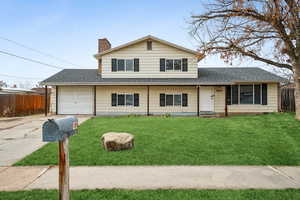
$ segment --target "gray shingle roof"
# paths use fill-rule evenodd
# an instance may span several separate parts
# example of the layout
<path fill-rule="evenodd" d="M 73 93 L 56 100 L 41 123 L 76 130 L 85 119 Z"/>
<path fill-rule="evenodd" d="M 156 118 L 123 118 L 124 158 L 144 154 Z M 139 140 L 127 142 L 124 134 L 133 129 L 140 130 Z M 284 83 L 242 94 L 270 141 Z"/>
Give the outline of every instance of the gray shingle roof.
<path fill-rule="evenodd" d="M 239 68 L 228 67 L 224 68 L 198 68 L 198 78 L 103 78 L 98 74 L 97 69 L 65 69 L 57 73 L 43 81 L 42 83 L 46 85 L 120 85 L 122 84 L 133 85 L 190 85 L 200 84 L 205 85 L 212 85 L 233 84 L 239 82 L 282 82 L 286 80 L 276 75 L 266 71 L 259 68 Z"/>

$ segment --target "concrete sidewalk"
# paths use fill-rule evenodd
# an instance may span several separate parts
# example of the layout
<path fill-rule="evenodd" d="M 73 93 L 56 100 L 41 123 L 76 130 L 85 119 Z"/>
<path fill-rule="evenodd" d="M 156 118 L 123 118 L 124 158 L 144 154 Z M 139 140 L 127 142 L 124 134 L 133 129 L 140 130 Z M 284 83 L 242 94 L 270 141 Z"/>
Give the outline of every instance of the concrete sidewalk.
<path fill-rule="evenodd" d="M 93 167 L 81 166 L 79 167 L 71 167 L 70 172 L 70 188 L 74 190 L 85 189 L 112 189 L 116 188 L 121 189 L 214 189 L 273 189 L 300 188 L 300 167 L 284 167 L 262 166 L 113 166 Z M 15 190 L 46 189 L 58 189 L 58 167 L 36 166 L 34 167 L 0 167 L 0 190 L 4 190 L 8 191 Z"/>
<path fill-rule="evenodd" d="M 47 119 L 52 118 L 56 118 L 65 117 L 59 115 L 49 116 L 45 117 L 44 115 L 30 115 L 32 116 L 18 117 L 12 117 L 0 118 L 0 166 L 6 166 L 11 165 L 16 162 L 40 148 L 47 143 L 42 141 L 42 125 Z M 89 116 L 77 116 L 80 124 L 91 117 Z"/>

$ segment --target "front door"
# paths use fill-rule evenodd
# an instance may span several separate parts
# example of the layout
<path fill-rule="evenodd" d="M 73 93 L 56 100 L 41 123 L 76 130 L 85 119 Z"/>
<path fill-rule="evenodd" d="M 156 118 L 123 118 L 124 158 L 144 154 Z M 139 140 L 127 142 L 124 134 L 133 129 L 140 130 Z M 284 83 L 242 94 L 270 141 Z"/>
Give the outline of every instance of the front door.
<path fill-rule="evenodd" d="M 214 110 L 214 87 L 207 86 L 204 86 L 200 87 L 200 111 L 203 112 L 213 112 Z"/>

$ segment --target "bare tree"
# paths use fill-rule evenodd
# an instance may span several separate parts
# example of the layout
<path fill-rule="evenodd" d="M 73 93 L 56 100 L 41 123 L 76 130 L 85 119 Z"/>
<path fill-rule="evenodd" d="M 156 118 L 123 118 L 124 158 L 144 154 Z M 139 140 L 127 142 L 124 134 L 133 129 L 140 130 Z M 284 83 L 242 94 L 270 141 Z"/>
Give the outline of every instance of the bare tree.
<path fill-rule="evenodd" d="M 0 88 L 4 87 L 8 87 L 8 85 L 5 81 L 1 80 L 0 81 Z"/>
<path fill-rule="evenodd" d="M 231 61 L 237 58 L 241 59 L 250 58 L 280 68 L 291 70 L 293 74 L 293 78 L 296 86 L 295 92 L 296 104 L 296 118 L 300 121 L 300 27 L 300 0 L 211 0 L 212 4 L 207 5 L 205 12 L 199 15 L 192 16 L 192 24 L 193 26 L 192 33 L 200 43 L 199 50 L 203 55 L 212 54 L 220 54 L 222 59 L 226 61 Z"/>

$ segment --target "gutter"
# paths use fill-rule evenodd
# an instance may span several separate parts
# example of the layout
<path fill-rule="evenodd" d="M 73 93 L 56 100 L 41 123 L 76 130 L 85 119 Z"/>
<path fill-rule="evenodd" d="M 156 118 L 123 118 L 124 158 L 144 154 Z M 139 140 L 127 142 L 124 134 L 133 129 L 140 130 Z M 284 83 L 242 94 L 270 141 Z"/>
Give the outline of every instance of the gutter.
<path fill-rule="evenodd" d="M 246 81 L 234 81 L 232 82 L 186 82 L 180 83 L 168 82 L 170 83 L 162 82 L 42 82 L 41 85 L 54 85 L 52 86 L 59 85 L 127 85 L 125 86 L 132 85 L 139 85 L 137 86 L 143 85 L 147 86 L 148 85 L 156 86 L 154 85 L 160 86 L 164 85 L 168 86 L 172 85 L 172 86 L 176 85 L 181 86 L 193 85 L 198 86 L 196 85 L 201 85 L 205 86 L 205 85 L 209 86 L 218 85 L 232 85 L 242 83 L 278 83 L 281 81 L 250 81 L 252 82 Z"/>

